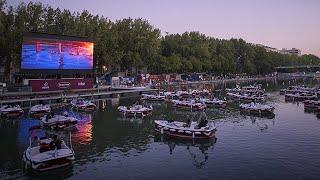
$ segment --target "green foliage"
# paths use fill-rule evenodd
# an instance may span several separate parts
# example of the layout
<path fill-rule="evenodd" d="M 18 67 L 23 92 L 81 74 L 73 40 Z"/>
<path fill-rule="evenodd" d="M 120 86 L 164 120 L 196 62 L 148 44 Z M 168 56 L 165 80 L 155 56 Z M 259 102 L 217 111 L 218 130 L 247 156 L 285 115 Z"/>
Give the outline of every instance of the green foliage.
<path fill-rule="evenodd" d="M 275 67 L 289 65 L 319 65 L 320 59 L 316 56 L 312 55 L 294 56 L 284 55 L 272 52 L 266 52 L 264 48 L 246 42 L 242 39 L 238 39 L 224 40 L 212 38 L 198 32 L 186 32 L 182 34 L 168 34 L 162 37 L 159 29 L 153 27 L 147 20 L 141 19 L 124 19 L 113 22 L 103 16 L 93 15 L 86 10 L 74 13 L 67 10 L 62 10 L 41 4 L 31 2 L 27 4 L 23 3 L 16 7 L 7 6 L 6 1 L 0 0 L 0 65 L 4 66 L 6 70 L 5 74 L 9 74 L 12 68 L 18 69 L 20 65 L 21 49 L 22 37 L 24 32 L 39 32 L 62 35 L 68 35 L 92 38 L 95 44 L 94 51 L 95 68 L 101 70 L 103 66 L 123 71 L 134 69 L 138 70 L 147 68 L 149 73 L 162 73 L 205 72 L 217 74 L 239 73 L 256 74 L 264 74 L 273 72 Z"/>

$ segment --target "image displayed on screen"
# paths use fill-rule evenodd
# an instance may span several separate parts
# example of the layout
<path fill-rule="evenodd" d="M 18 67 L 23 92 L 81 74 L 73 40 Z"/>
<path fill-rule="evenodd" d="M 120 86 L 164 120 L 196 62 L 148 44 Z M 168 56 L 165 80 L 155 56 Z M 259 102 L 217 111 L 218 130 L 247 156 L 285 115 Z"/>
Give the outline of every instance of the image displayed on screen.
<path fill-rule="evenodd" d="M 21 69 L 61 69 L 59 70 L 68 69 L 74 69 L 87 70 L 93 68 L 93 43 L 91 42 L 76 41 L 62 40 L 51 39 L 37 38 L 24 38 L 22 45 L 22 54 Z"/>

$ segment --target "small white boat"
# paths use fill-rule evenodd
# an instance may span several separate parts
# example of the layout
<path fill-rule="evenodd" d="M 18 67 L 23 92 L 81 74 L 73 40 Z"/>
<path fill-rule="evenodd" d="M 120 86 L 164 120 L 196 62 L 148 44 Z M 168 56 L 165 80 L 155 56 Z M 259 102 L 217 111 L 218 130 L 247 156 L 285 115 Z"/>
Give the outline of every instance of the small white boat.
<path fill-rule="evenodd" d="M 168 99 L 174 99 L 179 98 L 179 94 L 175 92 L 164 92 L 163 95 Z"/>
<path fill-rule="evenodd" d="M 201 89 L 203 90 L 192 90 L 191 93 L 192 95 L 197 96 L 199 95 L 204 96 L 210 95 L 212 93 L 210 91 L 206 89 Z"/>
<path fill-rule="evenodd" d="M 218 99 L 216 98 L 211 99 L 205 98 L 201 98 L 200 97 L 199 102 L 204 103 L 208 105 L 212 105 L 216 107 L 226 107 L 227 103 L 227 101 Z"/>
<path fill-rule="evenodd" d="M 316 94 L 310 93 L 297 93 L 293 94 L 285 94 L 285 100 L 288 101 L 297 101 L 312 100 L 317 100 L 318 98 Z"/>
<path fill-rule="evenodd" d="M 18 105 L 3 105 L 0 109 L 0 113 L 1 117 L 14 118 L 20 117 L 24 112 L 20 106 Z"/>
<path fill-rule="evenodd" d="M 166 96 L 164 95 L 158 94 L 156 95 L 142 94 L 142 98 L 143 100 L 156 101 L 165 101 L 166 99 L 165 100 Z"/>
<path fill-rule="evenodd" d="M 89 100 L 81 99 L 73 99 L 70 103 L 72 106 L 74 108 L 81 111 L 89 112 L 94 111 L 97 107 L 96 105 Z"/>
<path fill-rule="evenodd" d="M 153 109 L 152 106 L 148 107 L 141 105 L 134 105 L 130 107 L 124 106 L 120 106 L 118 107 L 118 111 L 124 115 L 124 116 L 135 117 L 143 117 L 147 116 L 151 114 Z"/>
<path fill-rule="evenodd" d="M 258 103 L 250 102 L 252 103 L 244 104 L 240 104 L 240 109 L 242 112 L 246 112 L 255 114 L 264 115 L 269 114 L 273 114 L 275 108 L 269 105 L 265 105 Z"/>
<path fill-rule="evenodd" d="M 50 149 L 50 144 L 52 141 L 51 137 L 46 139 L 44 139 L 40 140 L 39 144 L 32 147 L 32 144 L 30 139 L 30 144 L 28 148 L 24 151 L 22 161 L 23 159 L 23 169 L 27 171 L 28 172 L 34 172 L 39 173 L 59 168 L 67 167 L 72 165 L 75 158 L 75 154 L 73 150 L 67 146 L 65 142 L 61 139 L 60 142 L 59 147 L 54 147 L 54 149 Z"/>
<path fill-rule="evenodd" d="M 264 96 L 256 95 L 245 94 L 237 93 L 227 93 L 227 96 L 231 99 L 233 100 L 244 101 L 250 102 L 255 101 L 264 101 L 265 99 L 265 97 Z"/>
<path fill-rule="evenodd" d="M 37 117 L 41 117 L 50 113 L 51 113 L 51 109 L 50 105 L 38 104 L 39 105 L 32 106 L 29 111 L 30 116 Z"/>
<path fill-rule="evenodd" d="M 155 120 L 155 131 L 159 132 L 161 134 L 179 138 L 188 139 L 206 139 L 213 138 L 215 135 L 216 127 L 213 122 L 208 122 L 208 121 L 202 125 L 200 123 L 192 121 L 189 125 L 187 124 L 188 123 L 177 121 Z"/>
<path fill-rule="evenodd" d="M 280 95 L 291 94 L 307 93 L 315 93 L 317 89 L 315 88 L 310 88 L 303 86 L 290 86 L 286 89 L 281 89 L 280 91 Z"/>
<path fill-rule="evenodd" d="M 262 86 L 255 86 L 251 85 L 249 86 L 245 86 L 241 88 L 238 86 L 235 88 L 229 89 L 231 88 L 227 88 L 226 91 L 230 93 L 243 93 L 258 94 L 264 94 L 265 92 L 265 90 L 260 87 Z"/>
<path fill-rule="evenodd" d="M 243 91 L 248 92 L 254 92 L 252 93 L 257 92 L 265 92 L 265 89 L 263 89 L 262 90 L 261 85 L 250 85 L 248 86 L 243 86 L 242 89 Z"/>
<path fill-rule="evenodd" d="M 46 115 L 41 118 L 41 122 L 40 124 L 44 127 L 50 128 L 53 129 L 62 129 L 66 128 L 71 127 L 77 124 L 77 119 L 73 117 L 70 117 L 66 115 L 57 115 L 51 116 L 51 114 L 47 115 Z"/>
<path fill-rule="evenodd" d="M 232 93 L 236 93 L 241 92 L 242 89 L 238 87 L 234 88 L 226 88 L 226 92 Z"/>
<path fill-rule="evenodd" d="M 179 96 L 177 97 L 185 98 L 189 98 L 194 96 L 195 95 L 191 92 L 193 91 L 177 91 L 177 93 L 175 93 Z"/>
<path fill-rule="evenodd" d="M 194 110 L 204 110 L 206 107 L 206 105 L 202 103 L 198 102 L 197 102 L 194 100 L 171 100 L 171 101 L 173 105 L 174 106 L 180 108 L 182 108 Z"/>
<path fill-rule="evenodd" d="M 304 107 L 307 108 L 319 108 L 320 106 L 320 101 L 316 100 L 305 100 L 304 103 Z"/>

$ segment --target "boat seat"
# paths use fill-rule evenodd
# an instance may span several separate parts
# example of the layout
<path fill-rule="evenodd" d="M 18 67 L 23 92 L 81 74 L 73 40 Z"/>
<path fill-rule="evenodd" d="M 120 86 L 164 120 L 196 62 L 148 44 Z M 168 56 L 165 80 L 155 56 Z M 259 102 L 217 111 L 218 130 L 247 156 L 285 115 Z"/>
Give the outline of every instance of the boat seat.
<path fill-rule="evenodd" d="M 174 122 L 173 124 L 178 127 L 183 127 L 184 123 L 180 122 Z"/>
<path fill-rule="evenodd" d="M 37 146 L 29 149 L 31 150 L 29 152 L 31 156 L 35 156 L 35 155 L 40 153 L 40 148 L 41 147 Z"/>
<path fill-rule="evenodd" d="M 60 149 L 59 150 L 55 150 L 47 151 L 42 153 L 34 154 L 36 155 L 32 156 L 32 160 L 36 162 L 41 162 L 47 160 L 54 159 L 58 157 L 62 157 L 72 155 L 72 151 L 68 149 Z"/>

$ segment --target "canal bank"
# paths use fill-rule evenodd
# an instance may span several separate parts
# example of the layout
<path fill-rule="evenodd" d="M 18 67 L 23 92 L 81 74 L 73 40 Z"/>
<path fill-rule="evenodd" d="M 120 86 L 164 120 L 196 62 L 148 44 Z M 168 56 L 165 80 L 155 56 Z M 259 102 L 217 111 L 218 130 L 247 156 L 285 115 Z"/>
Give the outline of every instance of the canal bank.
<path fill-rule="evenodd" d="M 236 83 L 251 82 L 256 81 L 260 81 L 267 80 L 265 81 L 277 80 L 278 78 L 274 76 L 269 76 L 265 77 L 240 78 L 224 79 L 220 79 L 208 81 L 193 81 L 173 82 L 164 84 L 151 86 L 153 88 L 145 87 L 117 87 L 103 86 L 96 88 L 79 90 L 75 90 L 40 92 L 11 92 L 0 95 L 0 106 L 7 104 L 18 104 L 22 107 L 28 108 L 33 105 L 41 103 L 56 104 L 63 103 L 66 99 L 69 100 L 75 98 L 83 98 L 95 100 L 99 100 L 108 98 L 131 97 L 140 95 L 143 93 L 147 93 L 160 90 L 158 89 L 165 89 L 169 87 L 178 87 L 200 85 L 213 84 Z M 284 79 L 298 79 L 304 77 L 296 77 L 288 78 L 288 77 Z"/>
<path fill-rule="evenodd" d="M 119 88 L 116 90 L 110 90 L 110 88 L 104 88 L 100 89 L 94 88 L 92 89 L 73 92 L 66 92 L 62 91 L 52 92 L 24 93 L 10 94 L 7 98 L 0 101 L 0 106 L 7 104 L 18 104 L 22 107 L 30 107 L 33 105 L 41 103 L 56 104 L 61 104 L 65 102 L 74 98 L 83 98 L 95 100 L 99 100 L 103 99 L 112 98 L 129 97 L 141 95 L 143 93 L 155 91 L 155 89 L 145 88 Z"/>

